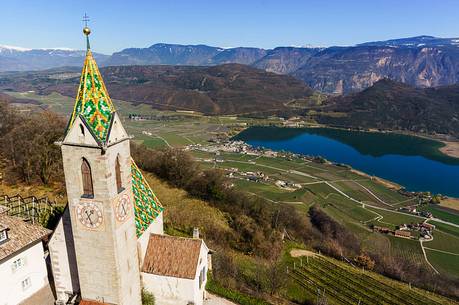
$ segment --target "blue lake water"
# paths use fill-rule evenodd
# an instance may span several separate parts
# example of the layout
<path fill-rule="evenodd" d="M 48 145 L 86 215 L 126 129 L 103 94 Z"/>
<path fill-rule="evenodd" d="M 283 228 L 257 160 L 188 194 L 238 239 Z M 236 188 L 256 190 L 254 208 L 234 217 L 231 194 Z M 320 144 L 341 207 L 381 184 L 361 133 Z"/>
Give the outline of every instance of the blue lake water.
<path fill-rule="evenodd" d="M 279 151 L 281 150 L 308 155 L 321 156 L 333 162 L 344 163 L 364 172 L 398 183 L 411 191 L 429 191 L 459 198 L 459 159 L 447 156 L 438 151 L 442 144 L 436 141 L 417 137 L 394 134 L 351 131 L 323 128 L 300 128 L 252 127 L 240 133 L 235 139 L 242 140 L 256 147 L 264 147 Z"/>

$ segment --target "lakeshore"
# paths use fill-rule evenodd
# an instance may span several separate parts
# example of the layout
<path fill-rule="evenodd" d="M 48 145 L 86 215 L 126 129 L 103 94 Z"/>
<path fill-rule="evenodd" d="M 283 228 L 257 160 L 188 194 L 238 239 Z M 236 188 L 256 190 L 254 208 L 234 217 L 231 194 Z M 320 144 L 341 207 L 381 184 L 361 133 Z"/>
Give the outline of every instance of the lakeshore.
<path fill-rule="evenodd" d="M 441 141 L 446 145 L 438 149 L 444 154 L 455 158 L 459 158 L 459 142 L 445 141 Z"/>
<path fill-rule="evenodd" d="M 417 192 L 428 191 L 453 197 L 459 197 L 459 191 L 454 181 L 459 181 L 459 159 L 448 156 L 438 150 L 443 144 L 438 141 L 426 138 L 392 133 L 383 133 L 324 128 L 287 128 L 265 127 L 252 127 L 241 132 L 235 139 L 244 141 L 256 147 L 262 147 L 278 151 L 288 151 L 304 155 L 319 156 L 336 163 L 348 164 L 353 168 L 372 176 L 376 176 L 388 181 L 395 182 L 408 190 Z"/>

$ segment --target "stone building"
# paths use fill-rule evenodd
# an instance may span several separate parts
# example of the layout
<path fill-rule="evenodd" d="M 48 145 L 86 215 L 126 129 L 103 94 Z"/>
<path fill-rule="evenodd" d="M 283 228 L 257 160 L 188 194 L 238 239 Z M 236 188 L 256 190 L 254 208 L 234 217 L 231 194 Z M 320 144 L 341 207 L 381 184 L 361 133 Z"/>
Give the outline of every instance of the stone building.
<path fill-rule="evenodd" d="M 83 68 L 73 113 L 71 115 L 61 146 L 68 201 L 68 205 L 49 243 L 53 275 L 58 304 L 81 299 L 81 304 L 141 305 L 141 287 L 155 294 L 156 304 L 201 304 L 204 296 L 205 275 L 195 276 L 202 270 L 207 270 L 207 259 L 208 249 L 202 240 L 186 238 L 177 239 L 163 235 L 163 208 L 140 170 L 130 156 L 130 139 L 110 98 L 89 46 L 89 37 L 90 31 L 87 27 L 83 30 L 87 38 L 87 53 Z M 171 292 L 157 289 L 169 275 L 142 271 L 144 266 L 160 259 L 165 269 L 181 268 L 181 264 L 194 267 L 195 274 L 186 278 L 190 287 L 200 287 L 196 292 L 189 293 L 187 289 L 176 289 L 173 293 L 176 303 L 167 303 Z M 161 243 L 157 239 L 173 240 L 175 242 Z M 191 251 L 187 247 L 199 248 L 199 251 Z"/>

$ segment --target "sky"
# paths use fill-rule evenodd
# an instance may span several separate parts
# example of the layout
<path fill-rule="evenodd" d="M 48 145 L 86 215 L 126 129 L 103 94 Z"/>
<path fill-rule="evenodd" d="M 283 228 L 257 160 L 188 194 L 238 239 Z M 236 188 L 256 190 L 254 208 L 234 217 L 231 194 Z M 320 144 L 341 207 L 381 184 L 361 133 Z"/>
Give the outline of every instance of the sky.
<path fill-rule="evenodd" d="M 0 22 L 0 45 L 8 45 L 32 48 L 44 48 L 65 47 L 75 49 L 84 49 L 85 45 L 82 29 L 83 25 L 82 18 L 86 12 L 90 18 L 89 25 L 92 29 L 91 46 L 94 51 L 109 54 L 130 47 L 147 47 L 155 43 L 202 44 L 223 47 L 232 47 L 243 46 L 269 48 L 280 46 L 298 46 L 311 45 L 318 46 L 351 45 L 363 42 L 424 35 L 430 35 L 440 37 L 459 37 L 459 0 L 321 0 L 314 1 L 304 0 L 161 0 L 132 0 L 128 1 L 112 0 L 89 0 L 85 1 L 61 0 L 0 0 L 1 15 Z"/>

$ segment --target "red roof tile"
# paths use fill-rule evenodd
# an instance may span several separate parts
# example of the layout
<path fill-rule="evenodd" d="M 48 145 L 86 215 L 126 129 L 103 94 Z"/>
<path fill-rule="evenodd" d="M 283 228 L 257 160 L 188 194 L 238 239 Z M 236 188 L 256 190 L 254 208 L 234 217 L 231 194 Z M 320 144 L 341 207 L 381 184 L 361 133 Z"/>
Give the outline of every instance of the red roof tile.
<path fill-rule="evenodd" d="M 21 219 L 17 217 L 4 215 L 0 215 L 0 226 L 8 230 L 8 240 L 0 244 L 0 260 L 12 254 L 37 241 L 41 240 L 53 232 L 38 225 L 34 225 L 25 222 Z"/>
<path fill-rule="evenodd" d="M 194 279 L 195 278 L 202 241 L 201 239 L 186 238 L 163 235 L 151 234 L 148 245 L 142 270 L 143 272 L 152 274 L 182 278 Z"/>

